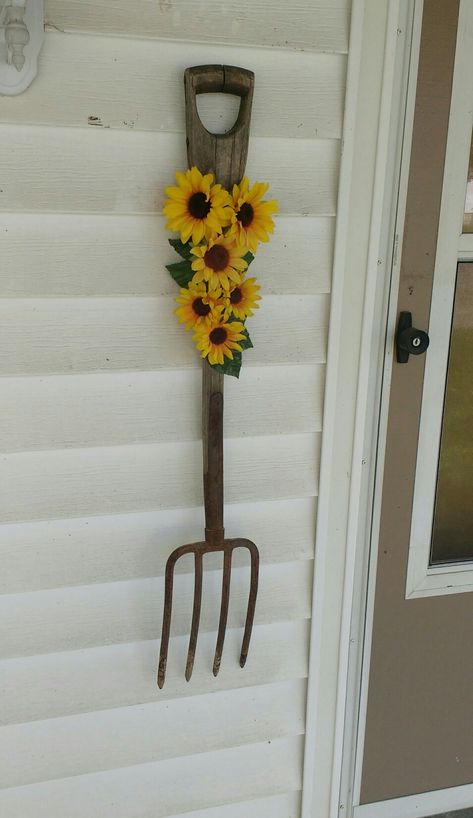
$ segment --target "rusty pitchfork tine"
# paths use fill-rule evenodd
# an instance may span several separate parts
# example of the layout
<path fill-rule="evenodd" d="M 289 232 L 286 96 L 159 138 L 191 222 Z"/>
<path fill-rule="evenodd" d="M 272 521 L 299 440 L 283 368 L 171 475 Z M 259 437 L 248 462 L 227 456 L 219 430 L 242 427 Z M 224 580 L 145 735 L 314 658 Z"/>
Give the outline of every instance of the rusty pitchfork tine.
<path fill-rule="evenodd" d="M 247 614 L 240 658 L 240 665 L 242 668 L 246 665 L 254 618 L 258 587 L 259 565 L 259 553 L 258 549 L 254 543 L 250 541 L 246 541 L 245 545 L 249 549 L 251 557 L 251 571 L 249 597 L 247 610 Z"/>
<path fill-rule="evenodd" d="M 251 570 L 249 594 L 245 626 L 240 658 L 240 667 L 244 667 L 246 663 L 253 625 L 258 587 L 259 565 L 259 553 L 255 543 L 245 539 L 237 539 L 224 542 L 224 561 L 222 581 L 222 591 L 221 610 L 219 623 L 217 643 L 214 660 L 213 671 L 215 677 L 219 671 L 225 636 L 229 602 L 231 573 L 231 563 L 233 550 L 239 547 L 247 548 L 250 552 L 251 562 Z"/>
<path fill-rule="evenodd" d="M 188 651 L 186 664 L 185 677 L 188 682 L 192 675 L 200 618 L 202 594 L 203 564 L 203 559 L 201 551 L 195 551 L 195 573 L 194 596 L 192 620 Z"/>
<path fill-rule="evenodd" d="M 230 590 L 232 553 L 236 547 L 247 547 L 251 555 L 251 577 L 247 612 L 240 661 L 241 668 L 246 662 L 254 617 L 258 582 L 259 554 L 255 543 L 245 539 L 224 540 L 223 513 L 223 392 L 224 376 L 204 361 L 202 369 L 203 423 L 203 463 L 205 519 L 205 541 L 178 547 L 171 553 L 166 564 L 164 611 L 157 684 L 162 688 L 165 678 L 171 621 L 174 566 L 182 554 L 195 553 L 195 577 L 193 611 L 185 675 L 188 682 L 192 674 L 199 627 L 202 593 L 203 554 L 223 550 L 222 595 L 213 673 L 217 675 L 220 667 L 227 622 Z M 186 112 L 187 150 L 189 167 L 196 166 L 204 173 L 213 172 L 218 183 L 229 190 L 244 177 L 248 148 L 249 130 L 254 81 L 254 72 L 231 66 L 208 65 L 189 68 L 184 73 Z M 220 135 L 211 134 L 203 125 L 197 111 L 196 94 L 210 92 L 230 93 L 240 97 L 240 107 L 236 122 L 228 133 Z"/>
<path fill-rule="evenodd" d="M 175 552 L 173 552 L 168 559 L 166 566 L 165 577 L 165 593 L 162 632 L 158 670 L 158 675 L 157 679 L 159 688 L 163 688 L 165 677 L 169 642 L 172 607 L 173 580 L 175 563 L 176 563 Z"/>
<path fill-rule="evenodd" d="M 213 675 L 217 676 L 219 671 L 223 651 L 226 629 L 229 604 L 231 577 L 231 567 L 233 548 L 225 548 L 224 555 L 222 581 L 222 590 L 221 605 L 217 641 L 213 665 Z"/>

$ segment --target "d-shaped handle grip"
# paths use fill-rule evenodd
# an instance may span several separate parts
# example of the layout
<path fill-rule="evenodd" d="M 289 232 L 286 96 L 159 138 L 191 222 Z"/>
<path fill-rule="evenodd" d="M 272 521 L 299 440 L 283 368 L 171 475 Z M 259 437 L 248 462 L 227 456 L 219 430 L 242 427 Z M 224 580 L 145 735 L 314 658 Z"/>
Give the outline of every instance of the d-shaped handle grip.
<path fill-rule="evenodd" d="M 252 92 L 254 81 L 254 73 L 250 70 L 235 66 L 221 65 L 204 65 L 187 68 L 185 72 L 185 83 L 189 85 L 190 92 L 194 94 L 207 93 L 227 93 L 242 97 L 245 97 Z"/>
<path fill-rule="evenodd" d="M 396 336 L 396 355 L 398 363 L 407 363 L 410 355 L 420 355 L 426 351 L 429 345 L 429 337 L 426 331 L 416 329 L 412 325 L 412 314 L 409 312 L 401 312 L 399 318 Z"/>
<path fill-rule="evenodd" d="M 202 173 L 213 172 L 218 182 L 228 189 L 240 182 L 244 174 L 247 156 L 254 81 L 254 73 L 248 69 L 224 65 L 205 65 L 186 68 L 184 75 L 186 110 L 187 154 L 189 167 L 196 165 Z M 212 134 L 206 129 L 201 121 L 197 109 L 196 94 L 207 93 L 228 93 L 240 96 L 240 105 L 237 120 L 229 132 L 224 134 Z"/>

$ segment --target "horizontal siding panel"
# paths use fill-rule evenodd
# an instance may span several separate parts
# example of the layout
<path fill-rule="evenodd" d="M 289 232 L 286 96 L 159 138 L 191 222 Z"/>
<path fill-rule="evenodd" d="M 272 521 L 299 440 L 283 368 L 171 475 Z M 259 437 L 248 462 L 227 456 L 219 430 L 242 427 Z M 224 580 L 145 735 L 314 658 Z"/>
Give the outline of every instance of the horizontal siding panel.
<path fill-rule="evenodd" d="M 3 378 L 0 411 L 0 450 L 6 452 L 27 450 L 103 446 L 201 438 L 201 376 L 198 370 L 168 370 L 156 373 L 145 372 Z M 325 366 L 321 365 L 302 366 L 247 367 L 239 380 L 228 378 L 226 383 L 225 426 L 232 437 L 312 432 L 321 430 Z"/>
<path fill-rule="evenodd" d="M 169 553 L 180 544 L 195 541 L 202 536 L 203 509 L 196 507 L 134 514 L 4 525 L 0 527 L 0 562 L 5 568 L 0 574 L 0 593 L 18 593 L 75 585 L 120 581 L 142 577 L 162 576 Z M 226 536 L 250 535 L 259 547 L 262 563 L 312 559 L 314 550 L 316 502 L 314 498 L 225 505 Z M 221 565 L 221 555 L 208 555 L 206 565 L 209 570 Z M 246 564 L 246 554 L 239 550 L 234 553 L 234 565 Z M 179 562 L 175 568 L 178 573 L 188 570 L 187 563 Z"/>
<path fill-rule="evenodd" d="M 210 806 L 301 789 L 302 738 L 297 737 L 162 761 L 109 771 L 3 790 L 0 794 L 0 811 L 9 818 L 64 818 L 64 809 L 67 804 L 67 818 L 157 818 L 203 806 Z"/>
<path fill-rule="evenodd" d="M 130 300 L 118 299 L 6 299 L 0 302 L 0 369 L 4 375 L 43 374 L 140 369 L 146 370 L 199 367 L 200 355 L 195 349 L 191 333 L 186 332 L 174 315 L 174 301 L 169 298 L 138 298 Z M 248 326 L 255 348 L 245 352 L 245 364 L 321 363 L 325 361 L 329 303 L 328 295 L 313 296 L 267 296 L 261 304 L 257 317 L 249 320 Z"/>
<path fill-rule="evenodd" d="M 153 213 L 161 211 L 165 187 L 173 182 L 174 170 L 187 167 L 184 136 L 167 133 L 92 128 L 88 129 L 13 125 L 1 125 L 0 137 L 10 145 L 8 154 L 2 154 L 0 169 L 2 188 L 0 195 L 0 209 L 8 211 L 59 211 L 78 212 Z M 247 170 L 249 177 L 271 182 L 271 195 L 278 200 L 282 214 L 317 215 L 333 215 L 335 211 L 340 146 L 338 140 L 299 139 L 296 146 L 293 139 L 253 137 L 250 142 Z"/>
<path fill-rule="evenodd" d="M 268 684 L 307 677 L 309 628 L 308 619 L 294 622 L 258 625 L 254 629 L 247 663 L 243 671 L 238 662 L 242 637 L 241 628 L 228 630 L 225 643 L 225 656 L 218 676 L 214 678 L 211 671 L 216 641 L 216 632 L 203 632 L 199 638 L 199 647 L 191 683 L 185 682 L 184 673 L 189 636 L 172 637 L 170 643 L 165 687 L 159 691 L 156 682 L 159 641 L 153 640 L 0 661 L 1 723 L 6 724 L 48 719 L 76 714 L 194 696 L 224 690 Z"/>
<path fill-rule="evenodd" d="M 300 791 L 281 795 L 257 799 L 229 805 L 220 805 L 216 807 L 174 815 L 173 818 L 250 818 L 296 818 L 300 818 L 301 802 Z"/>
<path fill-rule="evenodd" d="M 2 216 L 2 254 L 5 264 L 0 281 L 0 295 L 9 297 L 92 296 L 175 296 L 177 287 L 164 266 L 177 258 L 169 243 L 162 216 L 88 215 L 81 214 L 15 213 Z M 331 275 L 335 220 L 331 217 L 277 217 L 275 233 L 268 244 L 260 245 L 257 256 L 251 267 L 251 274 L 258 278 L 263 294 L 295 294 L 312 295 L 329 292 Z"/>
<path fill-rule="evenodd" d="M 185 756 L 279 739 L 303 734 L 305 727 L 306 680 L 296 680 L 251 688 L 220 692 L 163 702 L 158 702 L 117 710 L 111 710 L 0 728 L 0 787 L 17 787 L 48 780 L 63 778 Z M 176 729 L 177 725 L 185 725 L 185 741 L 182 729 Z"/>
<path fill-rule="evenodd" d="M 107 514 L 195 506 L 202 503 L 201 447 L 198 442 L 173 442 L 147 445 L 7 454 L 1 458 L 2 478 L 3 521 L 7 522 Z M 312 496 L 317 495 L 317 483 L 320 434 L 273 436 L 226 441 L 226 502 L 236 502 Z"/>
<path fill-rule="evenodd" d="M 164 590 L 164 577 L 115 583 L 99 584 L 0 597 L 0 620 L 2 624 L 0 639 L 0 658 L 76 650 L 103 645 L 154 639 L 161 631 Z M 309 618 L 312 580 L 311 564 L 306 561 L 261 566 L 255 622 L 259 624 Z M 171 634 L 186 635 L 190 628 L 194 587 L 193 561 L 189 555 L 185 560 L 189 572 L 175 577 Z M 216 629 L 219 619 L 221 591 L 221 571 L 205 571 L 199 633 Z M 244 627 L 249 594 L 250 574 L 249 565 L 232 569 L 231 598 L 228 619 L 228 627 Z"/>
<path fill-rule="evenodd" d="M 227 805 L 220 805 L 216 807 L 174 815 L 173 818 L 250 818 L 296 818 L 300 818 L 301 800 L 299 791 L 266 798 L 260 798 L 250 801 Z"/>
<path fill-rule="evenodd" d="M 61 34 L 47 33 L 42 52 L 38 77 L 27 93 L 2 99 L 2 122 L 8 122 L 180 132 L 185 132 L 183 73 L 186 66 L 204 64 L 208 61 L 208 45 Z M 341 136 L 346 59 L 343 55 L 283 52 L 276 61 L 270 49 L 253 49 L 245 55 L 244 65 L 255 72 L 256 79 L 251 128 L 253 136 L 278 136 L 296 138 L 337 138 Z M 200 115 L 213 132 L 223 133 L 233 126 L 238 106 L 237 97 L 208 94 L 198 100 Z M 239 65 L 242 59 L 241 49 L 219 46 L 212 49 L 212 63 Z"/>
<path fill-rule="evenodd" d="M 125 0 L 45 0 L 45 27 L 67 31 L 82 31 L 116 35 L 206 41 L 214 46 L 224 42 L 240 46 L 253 45 L 274 46 L 286 49 L 346 52 L 348 45 L 349 19 L 349 0 L 298 0 L 290 5 L 283 0 L 275 0 L 271 7 L 271 25 L 268 24 L 268 9 L 264 0 L 242 0 L 223 3 L 219 0 L 206 0 L 204 5 L 198 0 L 183 0 L 177 7 L 169 0 L 159 3 L 149 0 L 134 0 L 133 5 Z"/>

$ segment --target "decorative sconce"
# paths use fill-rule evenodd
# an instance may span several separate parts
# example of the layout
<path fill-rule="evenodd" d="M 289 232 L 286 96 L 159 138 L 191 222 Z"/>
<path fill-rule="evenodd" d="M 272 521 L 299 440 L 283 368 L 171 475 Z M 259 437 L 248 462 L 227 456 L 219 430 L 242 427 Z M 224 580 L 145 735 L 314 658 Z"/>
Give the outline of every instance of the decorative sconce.
<path fill-rule="evenodd" d="M 7 95 L 19 94 L 27 88 L 37 74 L 37 61 L 44 37 L 43 8 L 43 0 L 0 0 L 0 94 Z"/>

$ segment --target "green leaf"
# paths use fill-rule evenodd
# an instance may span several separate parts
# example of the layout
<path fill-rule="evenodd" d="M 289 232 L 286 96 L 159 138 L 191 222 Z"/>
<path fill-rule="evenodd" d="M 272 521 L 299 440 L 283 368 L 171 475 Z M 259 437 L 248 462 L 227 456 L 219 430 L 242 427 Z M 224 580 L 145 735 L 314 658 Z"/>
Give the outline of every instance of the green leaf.
<path fill-rule="evenodd" d="M 170 273 L 175 282 L 181 287 L 187 287 L 195 273 L 192 269 L 190 261 L 185 260 L 183 261 L 174 263 L 166 266 L 166 268 Z"/>
<path fill-rule="evenodd" d="M 255 257 L 255 255 L 249 251 L 248 251 L 244 257 L 243 257 L 246 262 L 247 262 L 248 266 L 251 264 Z"/>
<path fill-rule="evenodd" d="M 193 257 L 189 243 L 185 244 L 179 239 L 168 239 L 169 243 L 174 249 L 183 259 L 187 260 L 191 260 Z"/>
<path fill-rule="evenodd" d="M 233 351 L 233 360 L 225 357 L 223 365 L 218 364 L 212 365 L 212 368 L 226 375 L 234 376 L 238 379 L 240 371 L 242 362 L 242 356 L 241 352 L 237 351 Z"/>
<path fill-rule="evenodd" d="M 239 343 L 243 350 L 251 348 L 253 348 L 253 344 L 246 328 L 244 328 L 242 335 L 243 333 L 246 337 L 238 342 Z"/>

